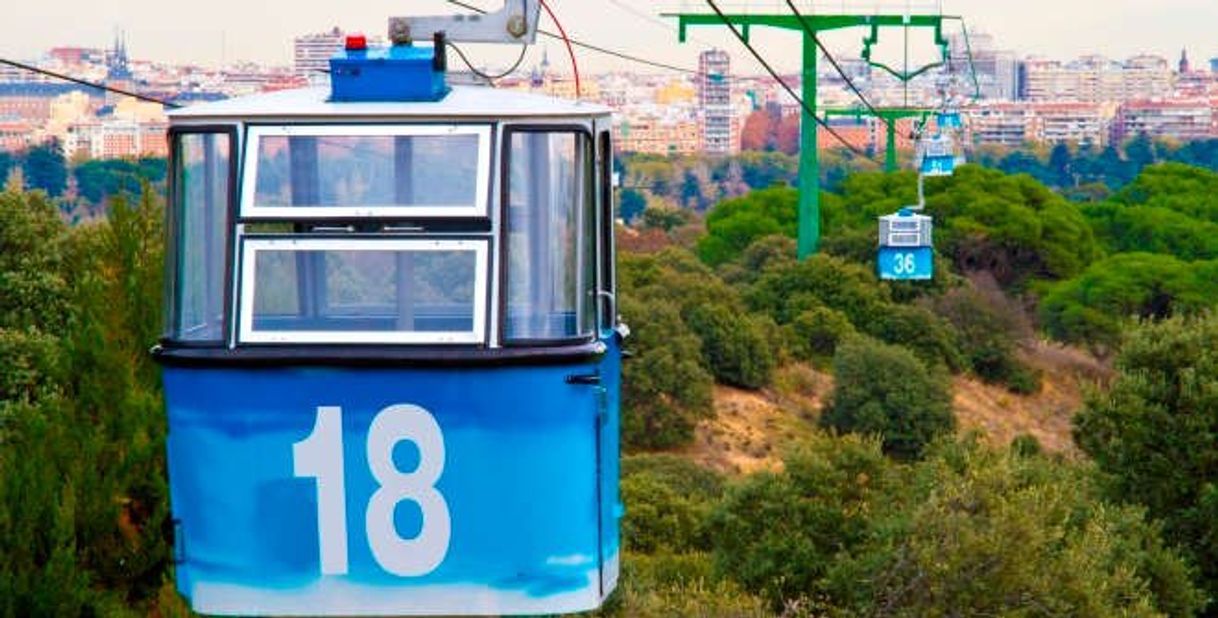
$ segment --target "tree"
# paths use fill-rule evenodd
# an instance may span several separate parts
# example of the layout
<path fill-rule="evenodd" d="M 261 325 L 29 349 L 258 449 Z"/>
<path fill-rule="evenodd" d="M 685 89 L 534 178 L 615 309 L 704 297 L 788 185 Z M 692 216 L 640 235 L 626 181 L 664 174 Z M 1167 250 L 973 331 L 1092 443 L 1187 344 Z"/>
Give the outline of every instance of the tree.
<path fill-rule="evenodd" d="M 646 197 L 638 190 L 631 188 L 624 188 L 617 192 L 619 199 L 619 215 L 626 224 L 629 225 L 646 210 Z"/>
<path fill-rule="evenodd" d="M 969 443 L 943 445 L 906 481 L 916 488 L 896 534 L 880 528 L 877 541 L 861 551 L 855 569 L 843 568 L 836 579 L 840 589 L 854 594 L 857 603 L 868 608 L 863 615 L 909 618 L 929 616 L 1027 616 L 1031 617 L 1084 616 L 1125 617 L 1194 616 L 1205 600 L 1190 580 L 1190 573 L 1181 556 L 1165 544 L 1156 525 L 1148 522 L 1140 509 L 1105 504 L 1084 469 L 1035 456 L 997 452 Z"/>
<path fill-rule="evenodd" d="M 722 304 L 693 307 L 688 313 L 687 323 L 702 341 L 702 353 L 715 377 L 719 382 L 748 389 L 758 389 L 769 384 L 778 359 L 770 337 L 775 325 L 762 316 L 754 316 L 733 310 Z"/>
<path fill-rule="evenodd" d="M 1218 490 L 1213 482 L 1218 476 L 1218 347 L 1218 317 L 1211 315 L 1194 319 L 1179 317 L 1135 329 L 1116 359 L 1117 376 L 1107 391 L 1094 393 L 1074 422 L 1074 440 L 1111 479 L 1111 494 L 1120 500 L 1145 505 L 1150 515 L 1164 521 L 1168 539 L 1188 551 L 1201 572 L 1203 586 L 1212 597 L 1218 596 Z"/>
<path fill-rule="evenodd" d="M 677 306 L 662 301 L 642 302 L 624 296 L 621 302 L 621 312 L 627 321 L 634 320 L 636 327 L 631 338 L 631 350 L 635 355 L 624 367 L 622 402 L 622 437 L 624 446 L 629 450 L 644 450 L 670 448 L 686 444 L 691 440 L 697 423 L 711 414 L 713 377 L 701 364 L 701 341 L 681 320 Z"/>
<path fill-rule="evenodd" d="M 930 371 L 907 349 L 859 338 L 840 345 L 834 357 L 835 386 L 832 398 L 821 418 L 821 425 L 843 432 L 881 436 L 884 452 L 899 458 L 910 459 L 919 457 L 927 445 L 938 436 L 951 432 L 955 426 L 948 383 L 945 378 Z"/>
<path fill-rule="evenodd" d="M 1170 256 L 1145 253 L 1122 253 L 1096 263 L 1078 277 L 1046 288 L 1040 308 L 1044 328 L 1054 337 L 1065 342 L 1086 344 L 1099 354 L 1114 348 L 1119 342 L 1124 324 L 1131 319 L 1160 320 L 1174 316 L 1192 314 L 1218 303 L 1218 292 L 1210 283 L 1218 273 L 1218 262 L 1185 263 Z"/>
<path fill-rule="evenodd" d="M 730 490 L 710 521 L 717 567 L 749 590 L 767 599 L 776 610 L 789 602 L 823 597 L 831 591 L 831 575 L 837 566 L 864 542 L 881 513 L 897 506 L 893 498 L 899 480 L 892 465 L 884 458 L 875 442 L 857 437 L 833 438 L 818 436 L 796 446 L 786 458 L 782 473 L 762 472 L 752 476 Z"/>
<path fill-rule="evenodd" d="M 52 197 L 59 197 L 67 186 L 67 166 L 58 141 L 53 140 L 30 149 L 25 154 L 23 166 L 23 173 L 27 187 L 42 190 Z"/>
<path fill-rule="evenodd" d="M 1075 181 L 1073 170 L 1073 158 L 1067 145 L 1063 142 L 1058 142 L 1051 151 L 1048 165 L 1048 169 L 1053 186 L 1060 188 L 1074 187 Z"/>
<path fill-rule="evenodd" d="M 754 241 L 765 236 L 779 234 L 794 236 L 796 231 L 798 192 L 788 187 L 774 187 L 753 192 L 744 197 L 724 201 L 717 205 L 706 217 L 707 233 L 698 243 L 698 256 L 708 264 L 715 266 L 735 259 Z"/>

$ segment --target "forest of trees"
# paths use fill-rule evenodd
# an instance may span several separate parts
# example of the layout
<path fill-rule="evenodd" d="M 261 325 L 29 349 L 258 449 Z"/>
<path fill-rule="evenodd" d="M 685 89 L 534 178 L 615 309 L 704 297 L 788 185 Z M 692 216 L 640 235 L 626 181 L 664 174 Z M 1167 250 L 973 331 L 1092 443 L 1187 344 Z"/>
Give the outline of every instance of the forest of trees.
<path fill-rule="evenodd" d="M 623 393 L 623 579 L 604 616 L 1218 616 L 1218 385 L 1218 294 L 1209 283 L 1218 264 L 1218 174 L 1176 161 L 1147 165 L 1127 180 L 1092 192 L 973 164 L 926 184 L 928 212 L 936 217 L 936 279 L 923 284 L 881 282 L 874 275 L 875 219 L 915 200 L 916 176 L 853 168 L 845 157 L 823 200 L 821 253 L 803 262 L 793 259 L 797 196 L 783 155 L 759 153 L 729 160 L 624 157 L 619 272 L 621 313 L 632 329 Z M 67 165 L 83 197 L 87 178 L 107 216 L 77 220 L 78 205 L 53 198 L 48 187 L 0 193 L 0 497 L 0 617 L 40 615 L 186 615 L 172 585 L 173 554 L 164 460 L 165 423 L 158 371 L 146 352 L 160 330 L 163 164 L 130 162 Z M 1048 453 L 1029 435 L 998 446 L 959 430 L 952 403 L 952 377 L 968 376 L 1018 394 L 1040 391 L 1043 377 L 1020 351 L 1037 336 L 1083 346 L 1112 368 L 1111 379 L 1092 388 L 1073 423 L 1077 457 Z M 804 433 L 785 447 L 780 468 L 747 474 L 717 473 L 686 456 L 699 424 L 715 415 L 715 385 L 760 392 L 812 388 L 787 377 L 799 365 L 833 375 L 834 384 Z"/>

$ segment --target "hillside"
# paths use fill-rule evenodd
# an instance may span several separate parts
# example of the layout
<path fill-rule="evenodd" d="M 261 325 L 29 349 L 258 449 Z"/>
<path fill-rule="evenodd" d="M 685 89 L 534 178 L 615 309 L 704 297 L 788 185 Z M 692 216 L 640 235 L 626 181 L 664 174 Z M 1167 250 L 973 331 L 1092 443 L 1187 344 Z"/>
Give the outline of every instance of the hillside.
<path fill-rule="evenodd" d="M 834 382 L 831 375 L 801 364 L 780 370 L 775 387 L 753 392 L 720 385 L 714 388 L 714 416 L 697 425 L 695 442 L 683 452 L 693 461 L 721 473 L 736 475 L 781 468 L 784 447 L 809 437 Z M 1022 434 L 1036 438 L 1046 452 L 1075 456 L 1079 454 L 1071 436 L 1071 417 L 1081 408 L 1086 387 L 1109 380 L 1110 368 L 1082 350 L 1040 340 L 1021 353 L 1024 362 L 1043 373 L 1042 389 L 1030 397 L 1013 394 L 1000 385 L 987 384 L 972 377 L 958 376 L 953 379 L 953 406 L 961 433 L 980 432 L 990 444 L 1003 447 Z"/>

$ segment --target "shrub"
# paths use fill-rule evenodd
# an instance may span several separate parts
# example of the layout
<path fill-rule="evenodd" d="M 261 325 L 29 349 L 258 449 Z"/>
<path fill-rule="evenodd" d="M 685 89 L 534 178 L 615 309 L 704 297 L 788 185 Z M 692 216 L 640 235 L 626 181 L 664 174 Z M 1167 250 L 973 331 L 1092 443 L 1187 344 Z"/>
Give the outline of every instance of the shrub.
<path fill-rule="evenodd" d="M 620 305 L 622 314 L 628 322 L 637 315 L 636 328 L 626 346 L 636 355 L 623 365 L 622 436 L 624 446 L 627 450 L 672 448 L 690 442 L 697 422 L 711 414 L 713 378 L 701 365 L 701 340 L 688 329 L 674 306 L 665 302 L 643 303 L 624 297 Z"/>
<path fill-rule="evenodd" d="M 835 389 L 830 402 L 821 418 L 822 425 L 843 432 L 879 435 L 885 452 L 900 458 L 915 458 L 921 454 L 925 446 L 938 436 L 951 432 L 955 426 L 948 383 L 945 377 L 929 370 L 909 350 L 858 337 L 841 345 L 834 358 Z"/>
<path fill-rule="evenodd" d="M 769 384 L 776 364 L 777 351 L 771 347 L 766 326 L 760 317 L 734 312 L 720 304 L 693 308 L 688 314 L 687 323 L 701 339 L 703 356 L 708 367 L 719 382 L 748 389 L 757 389 Z"/>
<path fill-rule="evenodd" d="M 801 313 L 786 328 L 789 349 L 797 359 L 807 361 L 831 358 L 841 341 L 855 336 L 857 332 L 847 317 L 842 312 L 818 305 Z"/>
<path fill-rule="evenodd" d="M 1163 519 L 1168 539 L 1186 549 L 1201 570 L 1203 585 L 1211 596 L 1218 596 L 1218 491 L 1214 484 L 1218 445 L 1214 438 L 1218 420 L 1218 317 L 1211 315 L 1195 320 L 1176 318 L 1157 324 L 1148 324 L 1134 330 L 1116 360 L 1117 376 L 1107 391 L 1093 394 L 1075 420 L 1074 440 L 1112 480 L 1110 490 L 1117 499 L 1144 504 L 1152 517 Z"/>

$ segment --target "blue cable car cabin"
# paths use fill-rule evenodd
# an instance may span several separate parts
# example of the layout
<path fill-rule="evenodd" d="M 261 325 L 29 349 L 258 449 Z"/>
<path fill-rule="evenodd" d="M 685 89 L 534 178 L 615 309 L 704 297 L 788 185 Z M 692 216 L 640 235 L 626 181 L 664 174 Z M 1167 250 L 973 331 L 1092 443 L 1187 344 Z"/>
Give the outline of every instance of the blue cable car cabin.
<path fill-rule="evenodd" d="M 287 91 L 190 107 L 172 113 L 167 329 L 154 354 L 163 365 L 169 423 L 168 456 L 179 590 L 199 613 L 217 615 L 367 615 L 554 614 L 596 609 L 616 585 L 619 559 L 618 498 L 620 338 L 614 303 L 610 121 L 607 108 L 487 88 L 444 86 L 435 101 L 334 102 L 326 89 Z"/>

